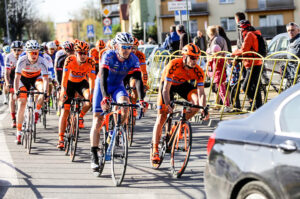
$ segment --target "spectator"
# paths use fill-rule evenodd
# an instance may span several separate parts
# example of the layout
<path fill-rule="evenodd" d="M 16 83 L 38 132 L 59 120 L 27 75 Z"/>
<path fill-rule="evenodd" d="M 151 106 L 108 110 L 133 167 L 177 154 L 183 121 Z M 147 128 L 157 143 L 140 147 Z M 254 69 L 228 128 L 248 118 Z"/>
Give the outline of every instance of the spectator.
<path fill-rule="evenodd" d="M 220 36 L 224 38 L 226 40 L 227 48 L 229 52 L 232 52 L 232 49 L 231 42 L 227 36 L 223 28 L 224 27 L 218 26 L 217 25 L 218 31 Z"/>
<path fill-rule="evenodd" d="M 151 37 L 148 38 L 148 43 L 146 44 L 150 44 L 155 45 L 156 43 L 156 41 Z"/>
<path fill-rule="evenodd" d="M 207 34 L 209 38 L 208 47 L 206 52 L 209 54 L 213 54 L 213 48 L 212 50 L 213 45 L 217 45 L 220 46 L 222 52 L 223 51 L 228 51 L 226 40 L 223 37 L 219 36 L 218 31 L 216 26 L 209 26 L 207 29 Z"/>
<path fill-rule="evenodd" d="M 300 57 L 300 32 L 299 25 L 293 22 L 287 24 L 286 27 L 289 38 L 290 39 L 289 42 L 287 50 L 290 53 L 295 54 L 299 59 Z M 298 62 L 289 61 L 287 67 L 285 77 L 286 78 L 293 80 L 295 76 L 295 74 L 297 70 Z M 295 59 L 293 55 L 288 54 L 287 57 L 289 59 Z M 283 65 L 282 71 L 284 70 L 284 66 Z M 289 85 L 287 86 L 292 86 L 290 85 Z"/>
<path fill-rule="evenodd" d="M 245 14 L 242 12 L 237 12 L 235 15 L 235 19 L 237 26 L 237 31 L 238 35 L 237 42 L 237 49 L 240 49 L 242 46 L 242 41 L 243 43 L 241 31 L 239 26 L 239 22 L 242 20 L 246 20 Z"/>
<path fill-rule="evenodd" d="M 139 40 L 139 45 L 144 45 L 144 41 L 143 40 Z"/>
<path fill-rule="evenodd" d="M 168 35 L 163 44 L 163 46 L 165 49 L 170 51 L 171 53 L 176 51 L 179 50 L 180 38 L 176 32 L 176 27 L 177 26 L 173 25 L 171 26 L 170 27 L 170 35 Z"/>
<path fill-rule="evenodd" d="M 199 47 L 201 49 L 199 50 L 206 51 L 206 39 L 202 32 L 198 30 L 197 32 L 197 36 L 195 38 L 194 36 L 193 43 Z"/>
<path fill-rule="evenodd" d="M 238 23 L 241 29 L 242 37 L 243 41 L 242 46 L 240 49 L 238 49 L 231 54 L 234 56 L 239 56 L 243 55 L 243 57 L 246 57 L 257 58 L 257 55 L 251 53 L 247 54 L 243 54 L 244 52 L 251 51 L 259 52 L 258 40 L 256 34 L 261 36 L 261 32 L 253 27 L 248 20 L 242 20 Z M 249 84 L 247 94 L 250 104 L 250 108 L 247 110 L 251 110 L 252 105 L 256 88 L 260 83 L 259 81 L 259 77 L 262 65 L 262 60 L 251 60 L 245 59 L 242 61 L 243 65 L 246 69 L 246 76 L 244 80 L 243 84 L 241 87 L 243 91 L 245 91 L 247 86 L 247 84 Z M 256 97 L 254 109 L 255 109 L 259 108 L 262 104 L 261 92 L 258 92 Z M 251 70 L 252 70 L 252 74 L 251 74 Z M 250 73 L 251 75 L 251 79 L 250 77 Z"/>
<path fill-rule="evenodd" d="M 176 31 L 180 38 L 179 50 L 183 50 L 182 49 L 186 44 L 188 44 L 188 35 L 184 29 L 184 25 L 180 24 L 176 26 Z"/>

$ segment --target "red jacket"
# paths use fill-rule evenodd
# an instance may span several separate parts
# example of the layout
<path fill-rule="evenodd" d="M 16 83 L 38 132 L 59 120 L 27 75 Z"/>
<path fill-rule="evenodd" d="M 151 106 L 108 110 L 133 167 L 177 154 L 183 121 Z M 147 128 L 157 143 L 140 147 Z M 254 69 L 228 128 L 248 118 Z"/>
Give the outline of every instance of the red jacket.
<path fill-rule="evenodd" d="M 242 45 L 241 49 L 237 49 L 236 51 L 232 53 L 232 55 L 237 56 L 241 56 L 243 52 L 252 51 L 258 52 L 259 49 L 258 44 L 258 40 L 255 34 L 261 35 L 261 32 L 258 30 L 254 31 L 250 31 L 244 30 L 242 33 L 244 40 L 244 41 L 242 44 Z M 250 68 L 252 66 L 253 62 L 253 60 L 249 60 L 245 59 L 243 60 L 243 64 L 246 68 Z M 252 53 L 248 53 L 243 55 L 244 59 L 245 57 L 258 58 L 258 56 Z M 262 60 L 254 60 L 254 65 L 262 65 Z"/>

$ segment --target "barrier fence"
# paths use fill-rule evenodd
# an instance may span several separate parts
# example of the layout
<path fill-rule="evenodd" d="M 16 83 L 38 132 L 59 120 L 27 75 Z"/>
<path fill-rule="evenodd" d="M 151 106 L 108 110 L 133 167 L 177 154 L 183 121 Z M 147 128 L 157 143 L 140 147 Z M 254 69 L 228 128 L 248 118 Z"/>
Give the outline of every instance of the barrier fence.
<path fill-rule="evenodd" d="M 285 51 L 280 51 L 264 57 L 255 52 L 244 52 L 240 57 L 232 57 L 230 52 L 221 51 L 209 56 L 205 51 L 201 51 L 201 55 L 198 61 L 198 63 L 205 72 L 205 92 L 208 104 L 214 109 L 219 110 L 220 114 L 220 120 L 222 120 L 223 116 L 229 114 L 238 114 L 252 112 L 261 105 L 266 103 L 270 100 L 278 95 L 283 91 L 300 81 L 298 74 L 300 65 L 300 59 L 295 55 Z M 148 84 L 150 88 L 147 93 L 150 102 L 156 103 L 155 96 L 157 95 L 160 83 L 160 77 L 165 67 L 171 60 L 182 56 L 180 50 L 171 54 L 167 51 L 157 51 L 147 66 L 148 76 Z M 294 59 L 286 59 L 288 54 Z M 248 68 L 244 67 L 247 62 L 248 64 Z"/>

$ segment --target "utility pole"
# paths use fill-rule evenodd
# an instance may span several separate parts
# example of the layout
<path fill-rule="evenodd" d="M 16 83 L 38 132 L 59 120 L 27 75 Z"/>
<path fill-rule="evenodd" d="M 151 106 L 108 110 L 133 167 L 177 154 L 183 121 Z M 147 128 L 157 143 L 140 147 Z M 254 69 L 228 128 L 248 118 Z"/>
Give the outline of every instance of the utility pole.
<path fill-rule="evenodd" d="M 5 6 L 6 21 L 7 36 L 7 42 L 10 43 L 10 39 L 9 28 L 8 22 L 7 7 L 7 2 L 8 1 L 4 0 Z"/>
<path fill-rule="evenodd" d="M 186 10 L 187 14 L 186 12 L 187 16 L 186 14 L 187 18 L 187 31 L 188 43 L 190 43 L 189 40 L 190 40 L 189 36 L 190 38 L 189 29 L 189 13 L 188 4 L 188 0 L 186 0 Z"/>

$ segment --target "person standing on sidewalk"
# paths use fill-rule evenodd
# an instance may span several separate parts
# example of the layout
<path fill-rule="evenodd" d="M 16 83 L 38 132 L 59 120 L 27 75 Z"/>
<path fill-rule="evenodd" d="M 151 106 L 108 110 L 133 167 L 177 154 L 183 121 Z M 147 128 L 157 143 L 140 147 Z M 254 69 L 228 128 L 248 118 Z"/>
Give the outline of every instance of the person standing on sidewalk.
<path fill-rule="evenodd" d="M 202 32 L 198 30 L 197 32 L 197 36 L 195 38 L 194 36 L 193 43 L 199 47 L 201 49 L 199 50 L 206 51 L 207 47 L 205 35 L 204 37 Z"/>
<path fill-rule="evenodd" d="M 171 26 L 170 27 L 170 33 L 165 40 L 163 44 L 163 46 L 165 49 L 170 51 L 170 53 L 174 52 L 179 50 L 180 38 L 176 31 L 176 27 L 177 26 L 173 25 Z"/>
<path fill-rule="evenodd" d="M 184 29 L 184 25 L 182 24 L 180 24 L 176 26 L 176 30 L 178 35 L 179 35 L 180 39 L 179 50 L 182 50 L 184 46 L 188 44 L 188 35 Z"/>

